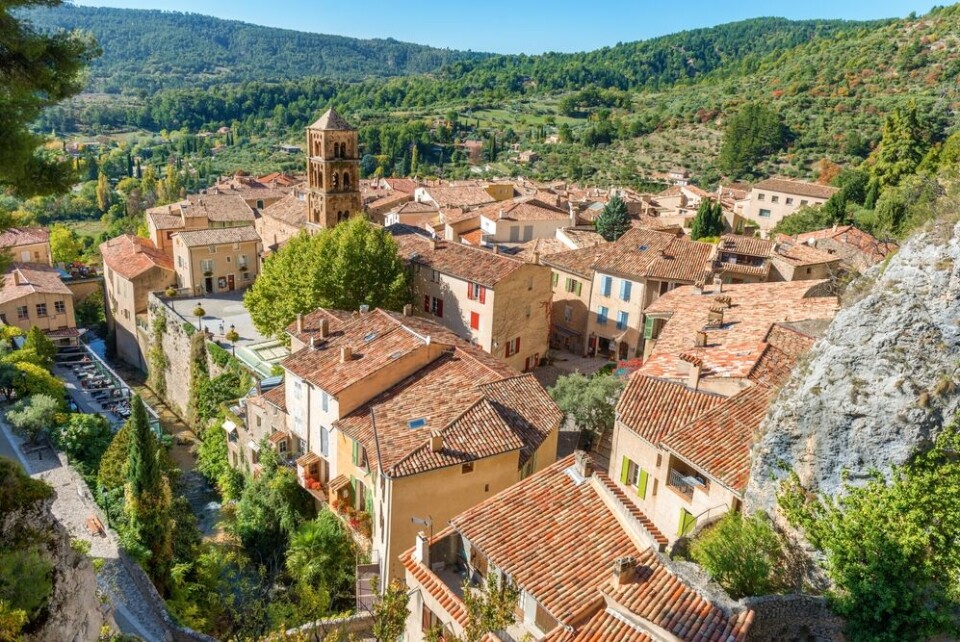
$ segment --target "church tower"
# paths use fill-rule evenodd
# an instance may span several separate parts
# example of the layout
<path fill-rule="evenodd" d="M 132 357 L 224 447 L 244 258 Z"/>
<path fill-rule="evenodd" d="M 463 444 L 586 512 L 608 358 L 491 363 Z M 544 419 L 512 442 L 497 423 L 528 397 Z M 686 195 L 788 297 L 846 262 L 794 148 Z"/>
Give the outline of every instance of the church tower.
<path fill-rule="evenodd" d="M 332 228 L 338 223 L 360 213 L 362 204 L 359 181 L 358 135 L 356 130 L 331 107 L 314 124 L 307 128 L 307 141 L 308 157 L 307 166 L 309 193 L 308 202 L 308 225 L 315 228 Z"/>

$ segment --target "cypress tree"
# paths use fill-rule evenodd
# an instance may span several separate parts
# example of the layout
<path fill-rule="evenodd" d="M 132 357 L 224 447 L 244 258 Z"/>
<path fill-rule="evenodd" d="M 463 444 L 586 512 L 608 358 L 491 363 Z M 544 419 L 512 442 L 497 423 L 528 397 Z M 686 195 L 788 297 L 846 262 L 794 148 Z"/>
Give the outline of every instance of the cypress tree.
<path fill-rule="evenodd" d="M 161 474 L 157 457 L 157 445 L 149 424 L 147 413 L 143 403 L 139 396 L 135 396 L 131 403 L 131 436 L 127 474 L 130 493 L 136 497 L 151 493 L 155 493 L 161 484 Z"/>
<path fill-rule="evenodd" d="M 605 240 L 612 242 L 617 240 L 627 232 L 630 226 L 629 220 L 629 216 L 626 204 L 619 196 L 615 195 L 608 202 L 599 216 L 596 221 L 596 231 L 603 236 Z"/>

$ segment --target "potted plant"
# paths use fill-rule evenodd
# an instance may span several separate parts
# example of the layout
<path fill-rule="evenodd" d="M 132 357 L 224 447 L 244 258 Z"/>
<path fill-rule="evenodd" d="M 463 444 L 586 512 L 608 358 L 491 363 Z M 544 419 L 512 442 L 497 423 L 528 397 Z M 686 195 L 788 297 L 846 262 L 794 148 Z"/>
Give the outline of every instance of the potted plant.
<path fill-rule="evenodd" d="M 203 274 L 205 277 L 209 277 L 213 276 L 213 274 L 212 270 L 206 270 L 208 271 L 204 271 Z"/>
<path fill-rule="evenodd" d="M 166 289 L 164 293 L 167 298 L 175 298 L 178 292 L 177 289 L 172 286 L 171 286 L 167 288 Z"/>

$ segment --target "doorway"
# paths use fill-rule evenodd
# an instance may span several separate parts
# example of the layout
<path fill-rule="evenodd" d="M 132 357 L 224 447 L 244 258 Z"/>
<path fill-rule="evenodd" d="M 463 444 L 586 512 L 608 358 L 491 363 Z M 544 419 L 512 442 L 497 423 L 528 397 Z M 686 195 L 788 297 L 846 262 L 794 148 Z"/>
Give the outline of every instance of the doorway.
<path fill-rule="evenodd" d="M 205 277 L 204 282 L 204 289 L 206 293 L 213 293 L 213 277 L 211 276 L 209 277 Z"/>
<path fill-rule="evenodd" d="M 228 291 L 233 291 L 235 288 L 235 275 L 230 273 L 227 277 L 227 287 Z"/>

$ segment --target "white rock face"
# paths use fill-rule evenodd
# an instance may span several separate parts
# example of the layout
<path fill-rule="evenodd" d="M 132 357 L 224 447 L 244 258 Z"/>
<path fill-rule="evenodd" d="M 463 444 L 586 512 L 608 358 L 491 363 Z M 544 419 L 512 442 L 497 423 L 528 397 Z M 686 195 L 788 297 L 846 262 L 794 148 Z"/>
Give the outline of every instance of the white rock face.
<path fill-rule="evenodd" d="M 904 463 L 918 447 L 930 442 L 957 414 L 960 359 L 960 226 L 941 224 L 910 239 L 884 269 L 878 265 L 850 290 L 866 289 L 866 296 L 841 310 L 821 340 L 817 342 L 781 392 L 761 428 L 759 440 L 754 447 L 752 474 L 745 501 L 747 509 L 774 510 L 779 482 L 793 468 L 807 488 L 830 494 L 841 492 L 845 480 L 853 484 L 863 481 L 873 468 L 887 474 L 891 466 Z"/>

